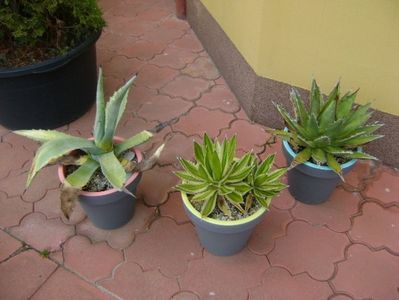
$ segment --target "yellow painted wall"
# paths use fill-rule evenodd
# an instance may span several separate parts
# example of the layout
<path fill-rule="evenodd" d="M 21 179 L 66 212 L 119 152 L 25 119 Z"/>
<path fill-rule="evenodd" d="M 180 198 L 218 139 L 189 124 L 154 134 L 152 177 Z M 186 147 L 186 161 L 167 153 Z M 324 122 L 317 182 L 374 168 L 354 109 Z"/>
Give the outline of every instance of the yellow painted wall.
<path fill-rule="evenodd" d="M 304 88 L 309 88 L 311 79 L 316 78 L 323 91 L 327 94 L 340 77 L 344 90 L 360 88 L 358 100 L 363 103 L 371 101 L 374 108 L 399 116 L 399 0 L 226 0 L 201 0 L 258 75 Z"/>

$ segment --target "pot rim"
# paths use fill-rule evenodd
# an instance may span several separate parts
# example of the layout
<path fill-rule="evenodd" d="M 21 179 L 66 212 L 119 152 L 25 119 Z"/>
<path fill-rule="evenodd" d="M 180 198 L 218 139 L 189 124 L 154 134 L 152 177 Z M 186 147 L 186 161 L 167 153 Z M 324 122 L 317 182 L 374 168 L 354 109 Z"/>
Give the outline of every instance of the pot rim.
<path fill-rule="evenodd" d="M 324 171 L 329 171 L 333 170 L 331 168 L 327 166 L 323 166 L 315 164 L 309 161 L 306 162 L 302 164 L 305 165 L 311 168 L 312 168 Z M 288 142 L 289 141 L 283 140 L 283 145 L 284 147 L 292 158 L 293 158 L 297 155 L 296 154 L 291 147 Z M 341 164 L 342 169 L 348 168 L 354 165 L 357 161 L 357 159 L 353 159 L 343 164 Z"/>
<path fill-rule="evenodd" d="M 121 191 L 115 188 L 114 188 L 99 192 L 97 192 L 79 191 L 79 195 L 91 197 L 99 197 L 104 196 L 118 192 L 120 192 Z M 61 183 L 64 183 L 65 179 L 64 171 L 64 167 L 65 166 L 61 165 L 58 168 L 58 176 Z M 125 187 L 130 184 L 138 177 L 139 173 L 140 172 L 134 172 L 128 179 L 125 183 Z M 141 151 L 137 149 L 133 148 L 133 150 L 135 153 L 137 157 L 137 161 L 139 162 L 143 159 L 143 155 Z M 118 136 L 114 136 L 114 140 L 120 142 L 124 140 L 124 138 Z M 90 141 L 94 138 L 89 138 Z"/>
<path fill-rule="evenodd" d="M 184 192 L 180 192 L 182 197 L 183 203 L 185 206 L 194 216 L 203 221 L 209 223 L 216 225 L 230 227 L 235 226 L 239 226 L 253 221 L 263 215 L 267 210 L 267 208 L 263 207 L 263 206 L 259 209 L 253 214 L 252 215 L 239 220 L 217 220 L 212 218 L 206 217 L 202 217 L 200 213 L 196 210 L 188 199 L 187 194 Z"/>
<path fill-rule="evenodd" d="M 85 50 L 89 46 L 95 43 L 99 38 L 102 32 L 103 31 L 98 31 L 100 32 L 95 32 L 90 35 L 81 43 L 64 54 L 50 58 L 40 62 L 14 68 L 0 68 L 0 78 L 9 78 L 27 75 L 40 71 L 48 69 L 51 71 L 63 66 L 67 63 L 72 60 Z"/>

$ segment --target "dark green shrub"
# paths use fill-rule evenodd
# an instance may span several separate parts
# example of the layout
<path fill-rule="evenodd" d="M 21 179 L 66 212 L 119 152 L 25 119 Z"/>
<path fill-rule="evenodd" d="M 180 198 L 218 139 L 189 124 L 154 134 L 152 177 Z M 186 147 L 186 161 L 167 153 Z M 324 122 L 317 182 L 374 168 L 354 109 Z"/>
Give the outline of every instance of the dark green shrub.
<path fill-rule="evenodd" d="M 62 54 L 79 44 L 90 35 L 101 30 L 105 24 L 96 0 L 0 0 L 0 67 L 14 67 L 29 64 Z"/>

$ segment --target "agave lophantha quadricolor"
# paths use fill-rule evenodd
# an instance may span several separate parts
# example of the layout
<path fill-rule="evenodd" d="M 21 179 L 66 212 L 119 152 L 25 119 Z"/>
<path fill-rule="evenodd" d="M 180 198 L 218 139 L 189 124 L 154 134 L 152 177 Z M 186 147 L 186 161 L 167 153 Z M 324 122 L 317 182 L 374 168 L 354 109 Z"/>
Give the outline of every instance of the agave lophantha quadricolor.
<path fill-rule="evenodd" d="M 30 185 L 37 172 L 47 165 L 52 164 L 77 165 L 77 169 L 66 177 L 61 194 L 61 208 L 68 219 L 79 191 L 88 183 L 95 171 L 99 168 L 111 185 L 115 188 L 130 194 L 124 185 L 131 172 L 146 170 L 154 164 L 165 145 L 160 146 L 150 158 L 139 163 L 124 159 L 122 155 L 125 151 L 146 142 L 157 132 L 166 126 L 165 122 L 150 130 L 145 130 L 119 143 L 114 143 L 114 137 L 117 126 L 125 110 L 129 91 L 136 77 L 132 77 L 128 82 L 113 94 L 109 101 L 105 104 L 102 72 L 100 68 L 97 87 L 96 108 L 96 114 L 93 132 L 93 141 L 54 130 L 19 130 L 13 132 L 42 143 L 35 156 L 27 180 L 27 187 Z M 74 155 L 77 149 L 84 154 Z"/>
<path fill-rule="evenodd" d="M 309 107 L 306 106 L 298 91 L 294 87 L 289 95 L 294 109 L 295 117 L 292 117 L 281 105 L 274 103 L 277 109 L 283 118 L 288 129 L 287 131 L 281 130 L 274 130 L 273 133 L 289 141 L 294 150 L 298 153 L 293 160 L 291 167 L 305 162 L 311 159 L 318 164 L 326 164 L 343 179 L 341 166 L 336 158 L 351 159 L 376 159 L 376 158 L 361 151 L 361 147 L 367 143 L 382 137 L 382 135 L 372 134 L 383 125 L 377 122 L 370 124 L 366 124 L 371 117 L 370 104 L 362 105 L 357 105 L 354 103 L 358 90 L 354 92 L 348 92 L 340 98 L 340 83 L 338 82 L 325 100 L 315 80 L 313 80 L 310 95 Z"/>
<path fill-rule="evenodd" d="M 177 189 L 192 196 L 190 201 L 202 203 L 201 208 L 201 212 L 202 216 L 208 216 L 215 210 L 216 206 L 226 215 L 231 217 L 231 210 L 227 202 L 244 214 L 247 214 L 255 200 L 262 206 L 267 208 L 270 204 L 273 197 L 278 194 L 281 190 L 288 187 L 279 180 L 286 172 L 286 168 L 272 170 L 273 163 L 275 158 L 274 154 L 270 155 L 262 162 L 258 162 L 253 153 L 247 153 L 240 158 L 235 158 L 237 140 L 235 136 L 220 143 L 217 140 L 213 141 L 205 133 L 203 144 L 194 143 L 194 151 L 196 162 L 192 162 L 184 159 L 179 159 L 184 170 L 175 174 L 182 179 L 181 184 L 177 185 Z"/>

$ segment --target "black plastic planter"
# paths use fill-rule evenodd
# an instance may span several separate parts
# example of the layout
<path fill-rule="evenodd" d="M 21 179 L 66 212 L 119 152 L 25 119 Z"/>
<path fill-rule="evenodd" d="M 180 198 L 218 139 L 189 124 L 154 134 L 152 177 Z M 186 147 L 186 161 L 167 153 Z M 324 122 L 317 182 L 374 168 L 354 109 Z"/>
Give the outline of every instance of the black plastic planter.
<path fill-rule="evenodd" d="M 50 129 L 62 126 L 78 118 L 88 111 L 95 101 L 97 74 L 95 41 L 99 38 L 100 32 L 90 37 L 83 43 L 66 54 L 37 64 L 11 69 L 0 69 L 0 124 L 10 129 Z"/>
<path fill-rule="evenodd" d="M 319 204 L 327 201 L 335 189 L 340 180 L 339 176 L 328 167 L 326 166 L 320 166 L 309 162 L 305 162 L 288 171 L 288 177 L 289 191 L 294 198 L 299 201 L 308 204 Z M 288 165 L 290 165 L 296 154 L 287 141 L 283 141 L 283 152 L 287 161 Z M 353 159 L 346 163 L 341 165 L 344 175 L 348 173 L 354 166 L 357 160 Z"/>
<path fill-rule="evenodd" d="M 111 189 L 101 192 L 88 192 L 82 191 L 79 195 L 79 202 L 92 223 L 99 228 L 108 230 L 112 229 L 116 229 L 128 223 L 132 218 L 134 214 L 135 204 L 136 199 L 129 195 L 116 189 Z M 136 172 L 128 179 L 125 186 L 131 193 L 135 194 L 137 186 L 141 178 L 141 173 Z M 64 173 L 64 167 L 60 166 L 58 170 L 58 175 L 61 182 L 64 182 L 65 178 Z M 142 160 L 143 156 L 141 152 L 135 149 L 135 151 L 138 161 Z"/>
<path fill-rule="evenodd" d="M 232 221 L 221 221 L 206 217 L 201 217 L 200 213 L 192 206 L 185 193 L 181 193 L 182 198 L 185 210 L 190 219 L 195 226 L 196 231 L 202 245 L 208 252 L 218 256 L 229 256 L 237 253 L 243 249 L 246 245 L 256 225 L 262 221 L 266 212 L 266 208 L 261 208 L 251 216 L 240 220 Z"/>

